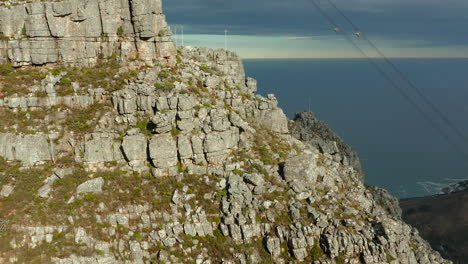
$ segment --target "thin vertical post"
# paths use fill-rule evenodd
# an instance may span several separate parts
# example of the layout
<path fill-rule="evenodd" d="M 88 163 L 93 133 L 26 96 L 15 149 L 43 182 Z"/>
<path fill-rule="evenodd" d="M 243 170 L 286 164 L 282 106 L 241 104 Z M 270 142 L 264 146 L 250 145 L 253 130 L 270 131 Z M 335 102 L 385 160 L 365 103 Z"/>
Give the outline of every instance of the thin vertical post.
<path fill-rule="evenodd" d="M 227 34 L 228 30 L 226 28 L 225 30 L 225 50 L 227 50 Z"/>
<path fill-rule="evenodd" d="M 177 36 L 178 38 L 177 33 L 177 25 L 175 25 L 174 27 L 175 43 L 177 49 Z"/>
<path fill-rule="evenodd" d="M 182 46 L 184 46 L 184 27 L 182 24 L 181 28 L 182 40 L 181 38 Z"/>

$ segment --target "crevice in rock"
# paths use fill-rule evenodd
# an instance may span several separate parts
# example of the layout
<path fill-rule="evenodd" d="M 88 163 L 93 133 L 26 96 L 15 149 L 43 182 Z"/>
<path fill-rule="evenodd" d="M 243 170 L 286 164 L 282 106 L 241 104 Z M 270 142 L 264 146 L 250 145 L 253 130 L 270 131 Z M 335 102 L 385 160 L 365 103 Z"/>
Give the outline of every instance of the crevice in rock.
<path fill-rule="evenodd" d="M 128 2 L 130 13 L 130 22 L 132 26 L 133 30 L 133 35 L 134 33 L 133 40 L 134 46 L 138 56 L 139 53 L 139 48 L 138 50 L 137 40 L 139 37 L 136 30 L 134 18 L 134 11 L 132 5 L 132 0 L 128 0 Z"/>

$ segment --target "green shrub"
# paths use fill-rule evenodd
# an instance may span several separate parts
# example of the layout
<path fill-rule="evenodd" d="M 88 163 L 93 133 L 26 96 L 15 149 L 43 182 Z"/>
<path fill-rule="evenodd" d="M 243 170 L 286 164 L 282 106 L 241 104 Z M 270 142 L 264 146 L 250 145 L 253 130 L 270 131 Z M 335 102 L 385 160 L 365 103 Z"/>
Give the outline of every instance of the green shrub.
<path fill-rule="evenodd" d="M 142 120 L 138 122 L 136 123 L 138 124 L 134 125 L 135 128 L 139 128 L 142 133 L 148 136 L 152 136 L 152 131 L 151 126 L 148 120 Z"/>
<path fill-rule="evenodd" d="M 0 74 L 2 75 L 6 75 L 11 74 L 14 70 L 14 69 L 11 63 L 6 63 L 8 64 L 0 64 Z"/>
<path fill-rule="evenodd" d="M 123 27 L 121 26 L 120 25 L 117 29 L 116 35 L 117 34 L 118 36 L 122 36 L 123 34 Z"/>
<path fill-rule="evenodd" d="M 318 242 L 316 242 L 313 246 L 310 253 L 311 253 L 312 260 L 314 261 L 318 260 L 324 256 L 325 254 L 323 250 L 320 246 Z"/>
<path fill-rule="evenodd" d="M 143 237 L 141 233 L 140 232 L 136 232 L 134 235 L 136 241 L 140 242 L 141 240 L 142 242 Z"/>
<path fill-rule="evenodd" d="M 174 126 L 171 130 L 171 134 L 174 138 L 178 136 L 181 132 L 180 130 L 175 127 Z"/>
<path fill-rule="evenodd" d="M 2 33 L 0 33 L 0 40 L 9 40 L 10 38 Z"/>
<path fill-rule="evenodd" d="M 227 196 L 227 190 L 225 189 L 221 189 L 223 190 L 219 190 L 217 193 L 216 191 L 215 198 L 217 201 L 221 201 L 224 196 Z"/>
<path fill-rule="evenodd" d="M 168 79 L 166 78 L 170 77 L 171 73 L 166 70 L 163 70 L 159 73 L 158 77 L 161 79 Z"/>
<path fill-rule="evenodd" d="M 154 86 L 156 89 L 161 90 L 171 90 L 175 88 L 175 84 L 168 81 L 164 81 L 163 83 L 155 83 Z"/>
<path fill-rule="evenodd" d="M 64 124 L 68 130 L 72 131 L 79 134 L 90 133 L 94 128 L 99 119 L 99 117 L 102 113 L 105 106 L 101 104 L 94 104 L 86 108 L 82 108 L 84 109 L 78 108 L 74 109 L 68 114 L 66 120 L 65 118 Z"/>

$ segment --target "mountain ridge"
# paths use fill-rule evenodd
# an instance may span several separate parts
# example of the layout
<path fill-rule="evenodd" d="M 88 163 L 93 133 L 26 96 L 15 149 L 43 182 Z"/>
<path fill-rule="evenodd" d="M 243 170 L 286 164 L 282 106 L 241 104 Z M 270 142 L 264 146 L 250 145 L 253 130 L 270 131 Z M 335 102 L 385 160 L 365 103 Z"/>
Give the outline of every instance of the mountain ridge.
<path fill-rule="evenodd" d="M 169 59 L 160 54 L 140 55 L 128 61 L 120 56 L 91 57 L 95 63 L 89 71 L 81 65 L 43 61 L 33 68 L 34 61 L 16 64 L 14 56 L 3 57 L 8 64 L 2 65 L 0 111 L 3 118 L 0 136 L 0 263 L 308 263 L 320 264 L 363 263 L 448 263 L 419 236 L 417 230 L 402 222 L 393 197 L 383 190 L 365 186 L 356 154 L 328 128 L 309 113 L 302 114 L 302 121 L 288 121 L 274 95 L 257 95 L 256 79 L 246 78 L 241 59 L 234 53 L 220 49 L 181 47 Z M 143 16 L 142 25 L 153 25 L 152 16 Z M 56 3 L 42 2 L 25 5 L 48 7 Z M 0 29 L 6 26 L 1 20 Z M 75 2 L 70 0 L 59 5 Z"/>

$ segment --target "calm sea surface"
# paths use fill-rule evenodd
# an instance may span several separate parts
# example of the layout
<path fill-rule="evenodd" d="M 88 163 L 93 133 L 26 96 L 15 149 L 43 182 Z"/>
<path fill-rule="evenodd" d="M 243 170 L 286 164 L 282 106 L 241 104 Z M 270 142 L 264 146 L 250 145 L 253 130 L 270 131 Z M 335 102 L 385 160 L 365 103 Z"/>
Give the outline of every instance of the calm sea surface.
<path fill-rule="evenodd" d="M 271 93 L 275 94 L 288 117 L 293 118 L 295 113 L 309 109 L 333 128 L 335 132 L 358 152 L 366 174 L 366 183 L 386 188 L 398 197 L 409 197 L 433 194 L 442 186 L 468 178 L 468 160 L 455 151 L 437 131 L 365 60 L 355 59 L 304 59 L 300 60 L 244 60 L 247 75 L 256 78 L 259 83 L 259 93 L 265 95 Z M 440 110 L 468 136 L 468 59 L 394 59 L 393 61 Z M 409 91 L 410 87 L 388 68 L 384 68 L 401 88 Z M 459 147 L 468 153 L 468 143 L 450 134 Z M 426 106 L 420 104 L 430 116 L 434 116 Z"/>

